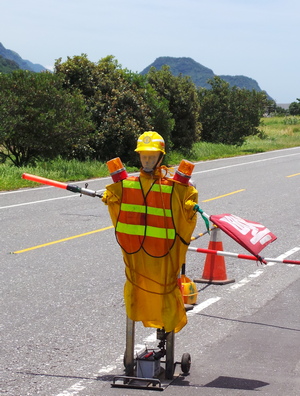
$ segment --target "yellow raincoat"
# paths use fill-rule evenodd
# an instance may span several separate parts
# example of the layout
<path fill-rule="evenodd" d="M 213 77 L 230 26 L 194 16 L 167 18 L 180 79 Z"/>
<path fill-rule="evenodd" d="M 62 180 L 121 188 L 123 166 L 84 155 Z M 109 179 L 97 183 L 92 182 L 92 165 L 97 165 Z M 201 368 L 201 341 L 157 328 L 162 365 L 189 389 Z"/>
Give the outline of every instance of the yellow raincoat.
<path fill-rule="evenodd" d="M 134 321 L 142 321 L 145 327 L 164 328 L 166 332 L 174 331 L 178 332 L 186 325 L 187 319 L 182 296 L 177 281 L 181 267 L 184 263 L 189 242 L 197 220 L 197 216 L 193 208 L 198 201 L 198 193 L 194 187 L 175 182 L 172 197 L 172 212 L 175 228 L 177 232 L 175 243 L 165 257 L 150 257 L 142 248 L 136 253 L 128 254 L 121 248 L 125 265 L 125 273 L 127 280 L 124 287 L 124 296 L 127 316 Z M 103 202 L 107 204 L 113 224 L 116 228 L 122 197 L 122 181 L 106 186 L 106 190 L 103 196 Z M 157 169 L 154 176 L 141 171 L 140 179 L 144 195 L 149 191 L 154 180 L 161 177 L 161 170 Z"/>

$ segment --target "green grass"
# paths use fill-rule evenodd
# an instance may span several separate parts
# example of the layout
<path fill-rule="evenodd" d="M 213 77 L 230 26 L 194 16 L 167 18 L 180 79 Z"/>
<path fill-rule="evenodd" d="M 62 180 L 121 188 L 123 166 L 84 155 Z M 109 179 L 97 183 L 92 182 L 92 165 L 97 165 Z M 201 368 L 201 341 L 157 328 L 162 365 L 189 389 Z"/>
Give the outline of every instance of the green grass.
<path fill-rule="evenodd" d="M 229 157 L 244 155 L 300 146 L 300 117 L 273 117 L 271 118 L 264 118 L 260 129 L 262 138 L 255 136 L 249 137 L 243 145 L 238 147 L 227 145 L 201 142 L 194 145 L 189 156 L 184 156 L 179 152 L 172 152 L 166 156 L 165 163 L 172 165 L 178 164 L 184 158 L 194 162 Z M 22 173 L 29 173 L 55 180 L 67 182 L 103 177 L 109 175 L 106 164 L 93 161 L 80 162 L 75 160 L 68 161 L 60 159 L 54 161 L 42 162 L 33 167 L 28 167 L 18 168 L 7 163 L 0 165 L 0 191 L 8 190 L 12 190 L 25 187 L 34 187 L 40 184 L 21 179 Z M 131 172 L 138 169 L 127 167 L 127 171 Z"/>
<path fill-rule="evenodd" d="M 209 160 L 244 155 L 300 146 L 300 117 L 274 117 L 270 118 L 263 118 L 260 130 L 260 136 L 250 136 L 243 145 L 239 147 L 229 145 L 200 142 L 195 144 L 188 159 L 192 161 Z M 178 164 L 182 158 L 182 154 L 178 152 L 174 152 L 167 156 L 167 160 L 169 164 Z"/>

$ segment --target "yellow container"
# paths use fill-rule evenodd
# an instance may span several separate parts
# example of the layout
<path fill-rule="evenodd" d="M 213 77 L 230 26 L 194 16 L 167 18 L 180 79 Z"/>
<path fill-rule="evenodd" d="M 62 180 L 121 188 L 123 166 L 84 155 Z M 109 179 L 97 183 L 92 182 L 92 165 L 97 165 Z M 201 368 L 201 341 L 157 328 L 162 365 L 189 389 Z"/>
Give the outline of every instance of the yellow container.
<path fill-rule="evenodd" d="M 181 282 L 181 291 L 183 298 L 184 304 L 188 304 L 191 305 L 196 304 L 197 300 L 198 292 L 196 285 L 196 284 L 187 277 L 185 275 L 181 275 L 180 284 Z"/>

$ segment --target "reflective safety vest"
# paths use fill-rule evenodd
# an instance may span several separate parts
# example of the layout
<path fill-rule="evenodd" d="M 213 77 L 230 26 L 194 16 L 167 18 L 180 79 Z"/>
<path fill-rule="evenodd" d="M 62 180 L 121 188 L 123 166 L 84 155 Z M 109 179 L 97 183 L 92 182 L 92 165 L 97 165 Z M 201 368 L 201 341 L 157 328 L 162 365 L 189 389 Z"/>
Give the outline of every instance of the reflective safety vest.
<path fill-rule="evenodd" d="M 164 179 L 155 181 L 146 195 L 144 195 L 139 177 L 130 177 L 122 181 L 122 196 L 119 215 L 117 220 L 116 229 L 116 237 L 118 242 L 124 251 L 129 254 L 138 252 L 141 248 L 149 255 L 155 257 L 162 257 L 166 255 L 175 243 L 176 233 L 172 215 L 171 201 L 173 188 L 173 182 Z"/>

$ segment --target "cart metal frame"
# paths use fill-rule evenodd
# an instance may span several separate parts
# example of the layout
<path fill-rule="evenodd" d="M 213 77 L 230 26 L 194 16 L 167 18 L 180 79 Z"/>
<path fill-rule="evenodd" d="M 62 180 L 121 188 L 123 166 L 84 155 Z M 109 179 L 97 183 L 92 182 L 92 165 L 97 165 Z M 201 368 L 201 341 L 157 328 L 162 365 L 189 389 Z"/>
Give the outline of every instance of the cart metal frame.
<path fill-rule="evenodd" d="M 114 376 L 113 380 L 112 387 L 122 387 L 155 390 L 163 391 L 177 376 L 174 375 L 176 364 L 180 363 L 174 361 L 174 346 L 175 336 L 174 331 L 169 332 L 165 332 L 164 329 L 157 329 L 157 339 L 160 341 L 158 346 L 161 356 L 166 358 L 160 362 L 165 363 L 165 367 L 157 378 L 144 378 L 135 376 L 136 370 L 136 360 L 134 355 L 135 335 L 135 322 L 126 316 L 126 347 L 124 357 L 125 375 Z M 190 354 L 186 353 L 182 355 L 181 365 L 181 369 L 184 374 L 188 374 L 191 363 Z"/>

